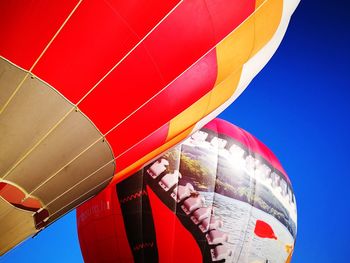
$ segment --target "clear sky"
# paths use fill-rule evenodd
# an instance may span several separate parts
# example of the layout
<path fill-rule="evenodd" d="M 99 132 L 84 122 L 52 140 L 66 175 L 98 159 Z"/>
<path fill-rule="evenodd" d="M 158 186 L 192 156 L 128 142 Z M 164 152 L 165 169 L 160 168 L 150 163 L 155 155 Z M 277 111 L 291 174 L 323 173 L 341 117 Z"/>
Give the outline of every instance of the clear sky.
<path fill-rule="evenodd" d="M 349 192 L 350 180 L 349 158 L 350 140 L 350 72 L 350 46 L 349 42 L 350 24 L 350 2 L 343 0 L 319 1 L 303 0 L 295 13 L 282 45 L 269 63 L 237 101 L 232 104 L 220 117 L 240 126 L 250 132 L 270 147 L 280 160 L 292 181 L 297 198 L 298 210 L 298 236 L 293 263 L 326 263 L 349 262 L 350 228 L 350 196 Z M 77 236 L 75 220 L 75 212 L 72 212 L 32 239 L 28 240 L 0 259 L 0 262 L 82 262 Z"/>

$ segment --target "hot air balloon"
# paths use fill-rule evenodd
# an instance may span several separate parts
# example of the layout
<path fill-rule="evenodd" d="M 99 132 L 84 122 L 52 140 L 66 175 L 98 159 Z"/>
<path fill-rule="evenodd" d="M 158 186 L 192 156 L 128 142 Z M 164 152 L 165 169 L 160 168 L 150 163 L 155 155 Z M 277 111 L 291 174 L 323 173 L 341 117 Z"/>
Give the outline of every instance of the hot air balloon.
<path fill-rule="evenodd" d="M 0 192 L 0 214 L 6 213 L 6 217 L 0 217 L 0 255 L 28 236 L 35 233 L 104 188 L 114 176 L 119 179 L 136 171 L 145 163 L 197 130 L 226 107 L 243 91 L 250 81 L 268 61 L 281 41 L 298 0 L 229 0 L 163 0 L 159 1 L 139 0 L 128 1 L 110 0 L 76 0 L 58 1 L 40 0 L 32 1 L 6 0 L 0 3 L 0 180 L 2 185 Z M 4 194 L 5 190 L 15 196 L 15 201 Z"/>
<path fill-rule="evenodd" d="M 261 142 L 245 131 L 223 120 L 215 119 L 182 143 L 174 147 L 125 180 L 112 183 L 98 195 L 77 208 L 77 223 L 80 246 L 85 262 L 238 262 L 242 263 L 263 262 L 285 263 L 290 261 L 296 236 L 297 221 L 296 202 L 290 180 L 274 154 Z"/>

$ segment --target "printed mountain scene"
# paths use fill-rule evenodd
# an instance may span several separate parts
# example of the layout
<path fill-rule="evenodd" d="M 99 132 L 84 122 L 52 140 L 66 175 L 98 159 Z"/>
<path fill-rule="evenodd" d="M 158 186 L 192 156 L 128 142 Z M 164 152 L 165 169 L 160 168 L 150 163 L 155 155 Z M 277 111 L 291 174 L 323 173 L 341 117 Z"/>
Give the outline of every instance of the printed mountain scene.
<path fill-rule="evenodd" d="M 295 239 L 296 233 L 296 225 L 286 208 L 266 186 L 260 183 L 247 173 L 241 163 L 235 163 L 232 159 L 228 159 L 222 150 L 190 144 L 192 143 L 188 142 L 180 145 L 167 152 L 162 158 L 168 159 L 169 165 L 166 172 L 173 172 L 178 169 L 183 177 L 179 180 L 181 185 L 188 183 L 192 184 L 196 191 L 207 192 L 214 192 L 249 204 L 271 215 L 281 222 L 289 231 Z M 180 163 L 177 161 L 180 154 Z"/>

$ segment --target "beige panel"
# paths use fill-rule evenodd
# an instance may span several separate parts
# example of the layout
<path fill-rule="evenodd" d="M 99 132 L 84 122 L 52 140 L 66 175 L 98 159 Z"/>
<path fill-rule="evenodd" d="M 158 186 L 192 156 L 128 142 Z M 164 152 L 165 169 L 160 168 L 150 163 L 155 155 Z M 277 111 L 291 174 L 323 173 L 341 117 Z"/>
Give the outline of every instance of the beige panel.
<path fill-rule="evenodd" d="M 104 178 L 108 174 L 113 173 L 114 169 L 114 163 L 111 163 L 100 170 L 92 177 L 83 182 L 79 187 L 80 188 L 75 188 L 65 194 L 54 202 L 47 206 L 51 216 L 50 221 L 52 221 L 57 218 L 66 213 L 72 209 L 98 193 L 107 186 L 110 180 L 107 178 L 104 183 L 101 179 Z M 100 178 L 98 184 L 96 178 Z"/>
<path fill-rule="evenodd" d="M 64 167 L 97 140 L 102 138 L 100 134 L 87 118 L 79 112 L 72 111 L 67 117 L 34 151 L 6 177 L 6 179 L 24 188 L 29 193 L 32 191 L 43 182 Z M 82 177 L 87 176 L 87 174 L 70 174 L 69 165 L 60 176 L 62 181 L 66 180 L 65 176 Z M 109 146 L 105 143 L 103 150 L 108 153 L 109 160 L 113 158 L 109 149 Z M 56 185 L 57 189 L 64 189 L 64 186 Z M 89 165 L 88 163 L 81 163 L 82 166 Z M 93 160 L 86 160 L 91 162 Z"/>
<path fill-rule="evenodd" d="M 27 72 L 24 71 L 19 69 L 15 66 L 4 59 L 0 57 L 0 112 L 4 105 L 11 96 L 21 82 L 25 77 L 27 73 Z"/>
<path fill-rule="evenodd" d="M 27 211 L 14 207 L 0 196 L 0 256 L 23 240 L 37 232 L 34 225 L 34 221 L 32 216 L 32 212 Z"/>
<path fill-rule="evenodd" d="M 64 98 L 48 86 L 36 79 L 27 78 L 12 100 L 0 115 L 0 177 L 3 177 L 10 168 L 38 141 L 69 111 L 72 107 Z"/>
<path fill-rule="evenodd" d="M 114 170 L 109 165 L 109 169 L 103 169 L 102 172 L 92 175 L 88 180 L 87 177 L 102 167 L 107 163 L 113 161 L 113 157 L 108 147 L 107 143 L 101 140 L 92 147 L 73 162 L 62 170 L 43 185 L 40 188 L 33 192 L 33 195 L 37 197 L 45 203 L 43 204 L 47 204 L 66 191 L 66 190 L 71 188 L 82 180 L 87 179 L 83 184 L 78 185 L 71 191 L 65 194 L 65 197 L 73 200 L 86 192 L 84 191 L 89 190 L 88 184 L 92 188 L 108 178 L 112 178 Z M 114 166 L 114 162 L 110 163 Z"/>

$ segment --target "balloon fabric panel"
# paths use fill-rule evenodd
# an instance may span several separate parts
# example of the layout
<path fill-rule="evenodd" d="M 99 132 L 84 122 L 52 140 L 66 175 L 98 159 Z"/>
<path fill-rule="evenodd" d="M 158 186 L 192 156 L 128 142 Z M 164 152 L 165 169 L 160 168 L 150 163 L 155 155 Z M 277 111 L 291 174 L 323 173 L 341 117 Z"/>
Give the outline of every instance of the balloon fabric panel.
<path fill-rule="evenodd" d="M 13 1 L 0 1 L 0 30 L 1 34 L 0 39 L 0 55 L 8 59 L 23 68 L 29 70 L 58 30 L 75 7 L 80 2 L 77 0 L 67 0 L 64 5 L 59 1 L 48 1 L 44 0 L 28 1 L 15 0 Z"/>
<path fill-rule="evenodd" d="M 124 225 L 124 222 L 120 205 L 115 189 L 109 188 L 109 189 L 100 194 L 101 199 L 97 198 L 91 200 L 92 206 L 86 206 L 84 203 L 81 210 L 77 211 L 77 221 L 80 226 L 84 226 L 86 228 L 87 232 L 82 233 L 82 239 L 79 240 L 82 252 L 86 255 L 85 260 L 86 263 L 96 262 L 90 260 L 95 256 L 90 247 L 95 247 L 101 252 L 99 255 L 102 260 L 109 262 L 115 260 L 121 262 L 131 262 L 133 258 L 131 249 L 130 249 Z M 92 215 L 96 220 L 91 222 L 89 219 Z M 106 203 L 101 200 L 108 200 Z M 122 254 L 117 251 L 123 251 Z M 111 231 L 112 228 L 115 231 Z"/>

